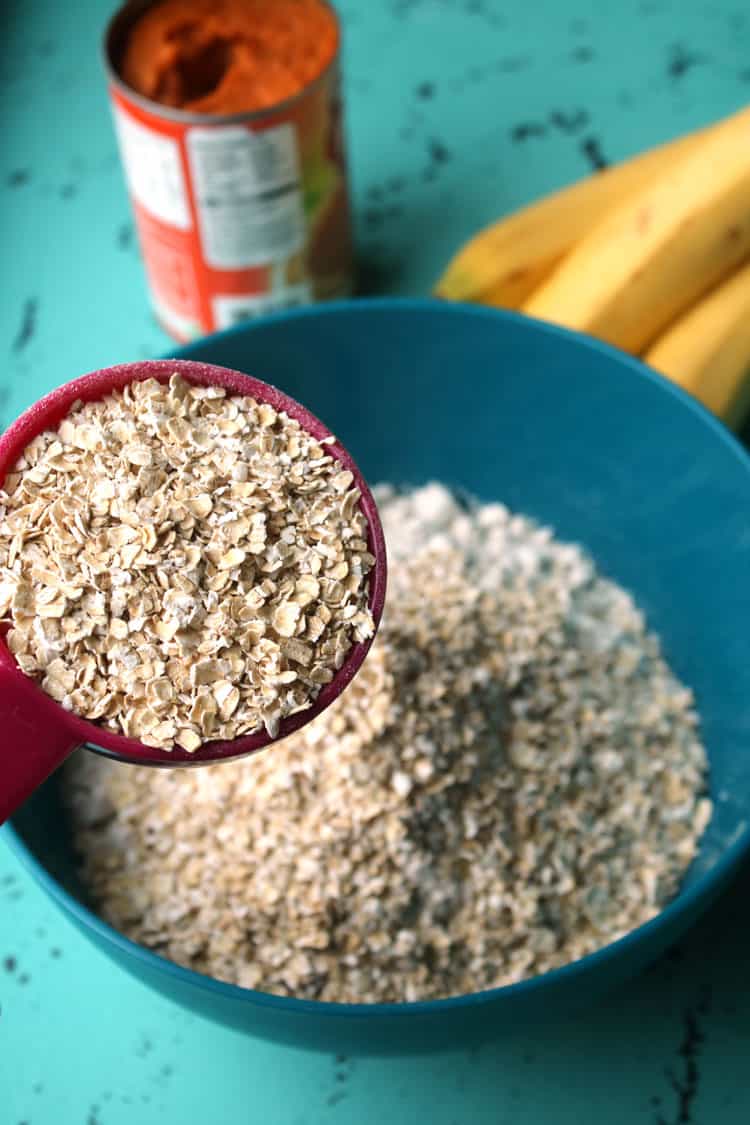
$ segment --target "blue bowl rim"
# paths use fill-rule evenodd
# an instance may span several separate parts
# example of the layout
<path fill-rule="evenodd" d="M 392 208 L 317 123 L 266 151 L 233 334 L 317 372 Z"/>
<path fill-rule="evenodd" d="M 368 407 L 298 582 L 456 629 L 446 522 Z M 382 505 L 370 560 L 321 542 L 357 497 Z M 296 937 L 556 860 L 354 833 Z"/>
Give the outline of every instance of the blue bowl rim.
<path fill-rule="evenodd" d="M 709 900 L 712 889 L 721 887 L 750 847 L 750 826 L 737 836 L 712 867 L 686 889 L 681 891 L 652 919 L 591 954 L 552 970 L 508 985 L 440 999 L 366 1004 L 319 1001 L 282 996 L 240 987 L 182 967 L 122 935 L 62 887 L 25 844 L 10 821 L 0 828 L 0 835 L 46 893 L 81 926 L 132 959 L 189 987 L 220 996 L 226 1000 L 276 1009 L 289 1014 L 372 1020 L 429 1015 L 482 1006 L 536 992 L 548 985 L 569 983 L 612 961 L 667 926 L 699 912 L 702 902 Z M 333 315 L 372 308 L 388 311 L 442 311 L 451 316 L 471 316 L 525 325 L 525 329 L 568 340 L 598 353 L 647 380 L 695 414 L 738 459 L 750 476 L 750 455 L 728 429 L 697 400 L 639 360 L 595 338 L 507 310 L 444 301 L 431 298 L 388 298 L 350 299 L 274 313 L 259 320 L 247 322 L 199 339 L 162 358 L 191 358 L 193 346 L 240 335 L 271 322 Z"/>

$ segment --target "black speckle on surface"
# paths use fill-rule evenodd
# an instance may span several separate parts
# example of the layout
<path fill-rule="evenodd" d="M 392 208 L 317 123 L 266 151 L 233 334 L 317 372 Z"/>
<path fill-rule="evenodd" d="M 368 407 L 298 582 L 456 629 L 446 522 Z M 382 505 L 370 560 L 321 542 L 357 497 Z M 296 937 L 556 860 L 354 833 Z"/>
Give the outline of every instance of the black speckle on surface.
<path fill-rule="evenodd" d="M 119 249 L 126 250 L 131 247 L 133 240 L 133 225 L 129 222 L 125 222 L 118 227 L 116 237 L 116 243 Z"/>
<path fill-rule="evenodd" d="M 440 139 L 431 138 L 428 143 L 428 150 L 430 158 L 433 164 L 444 164 L 450 161 L 451 157 L 450 151 Z"/>
<path fill-rule="evenodd" d="M 587 125 L 589 120 L 589 115 L 583 108 L 567 113 L 563 111 L 556 110 L 551 112 L 549 119 L 552 126 L 562 132 L 568 134 L 574 134 Z"/>
<path fill-rule="evenodd" d="M 36 329 L 39 303 L 37 298 L 32 297 L 26 299 L 22 311 L 21 322 L 12 346 L 14 352 L 19 353 L 30 343 L 34 336 Z"/>
<path fill-rule="evenodd" d="M 31 176 L 31 172 L 27 169 L 15 169 L 7 175 L 5 183 L 8 188 L 15 189 L 25 186 L 30 182 Z"/>
<path fill-rule="evenodd" d="M 369 187 L 366 192 L 367 198 L 375 202 L 381 202 L 384 197 L 384 188 L 380 185 L 374 185 Z"/>
<path fill-rule="evenodd" d="M 335 1069 L 335 1081 L 339 1084 L 344 1084 L 350 1078 L 353 1067 L 352 1061 L 346 1054 L 337 1054 L 334 1059 Z"/>
<path fill-rule="evenodd" d="M 77 193 L 77 186 L 71 182 L 67 182 L 59 187 L 59 195 L 61 199 L 68 200 L 75 197 Z"/>
<path fill-rule="evenodd" d="M 135 1056 L 138 1058 L 145 1058 L 150 1054 L 153 1049 L 153 1042 L 146 1036 L 142 1036 L 139 1044 L 135 1051 Z"/>
<path fill-rule="evenodd" d="M 46 930 L 41 927 L 37 927 L 35 931 L 35 935 L 40 938 L 46 937 Z"/>
<path fill-rule="evenodd" d="M 706 997 L 694 1008 L 689 1009 L 684 1013 L 682 1035 L 677 1052 L 680 1063 L 680 1072 L 679 1076 L 669 1067 L 665 1073 L 676 1096 L 676 1105 L 671 1121 L 660 1112 L 661 1099 L 651 1098 L 652 1107 L 656 1110 L 654 1121 L 655 1125 L 698 1125 L 692 1113 L 700 1082 L 700 1049 L 704 1042 L 705 1036 L 699 1024 L 698 1015 L 708 1010 L 709 1001 Z"/>
<path fill-rule="evenodd" d="M 54 959 L 58 959 L 62 957 L 62 951 L 58 947 L 54 947 L 50 949 L 50 956 Z"/>
<path fill-rule="evenodd" d="M 596 56 L 593 48 L 586 45 L 582 45 L 573 49 L 570 54 L 571 59 L 576 63 L 581 64 L 585 64 L 593 61 Z"/>
<path fill-rule="evenodd" d="M 593 170 L 599 171 L 608 167 L 609 163 L 602 151 L 600 141 L 593 135 L 582 140 L 580 147 L 581 152 L 588 160 Z"/>
<path fill-rule="evenodd" d="M 586 21 L 580 18 L 574 18 L 569 24 L 569 32 L 574 35 L 580 35 L 585 34 L 588 30 L 588 25 Z"/>
<path fill-rule="evenodd" d="M 422 100 L 430 100 L 434 97 L 436 90 L 435 82 L 430 81 L 422 81 L 416 88 L 416 96 Z"/>
<path fill-rule="evenodd" d="M 512 143 L 523 143 L 530 139 L 544 136 L 546 132 L 546 125 L 536 122 L 521 122 L 511 128 L 510 135 Z"/>
<path fill-rule="evenodd" d="M 748 67 L 743 69 L 738 72 L 738 77 L 740 81 L 745 82 L 750 82 L 750 67 Z"/>
<path fill-rule="evenodd" d="M 37 1081 L 32 1087 L 32 1092 L 36 1094 L 41 1094 L 44 1090 L 44 1086 L 41 1081 Z"/>
<path fill-rule="evenodd" d="M 334 1075 L 335 1081 L 342 1091 L 341 1096 L 343 1096 L 343 1088 L 345 1084 L 351 1076 L 354 1064 L 350 1057 L 344 1054 L 339 1054 L 335 1056 L 334 1063 L 335 1068 Z"/>
<path fill-rule="evenodd" d="M 452 158 L 452 154 L 448 147 L 438 138 L 432 137 L 427 140 L 428 165 L 422 170 L 422 181 L 429 182 L 436 180 L 442 166 L 448 163 Z M 393 206 L 391 208 L 391 217 L 396 217 Z"/>
<path fill-rule="evenodd" d="M 167 1078 L 173 1075 L 174 1071 L 174 1067 L 170 1064 L 165 1064 L 161 1067 L 160 1074 L 162 1077 Z"/>
<path fill-rule="evenodd" d="M 679 80 L 692 69 L 707 62 L 707 56 L 688 48 L 681 44 L 674 44 L 670 49 L 667 64 L 667 74 L 671 80 Z"/>
<path fill-rule="evenodd" d="M 9 873 L 3 877 L 2 882 L 2 886 L 9 886 L 13 884 L 16 880 L 15 874 Z"/>
<path fill-rule="evenodd" d="M 10 973 L 14 973 L 17 967 L 17 960 L 13 955 L 9 955 L 4 958 L 3 963 L 3 967 L 6 972 Z"/>
<path fill-rule="evenodd" d="M 386 186 L 389 191 L 396 194 L 402 191 L 406 185 L 406 181 L 403 177 L 397 176 L 393 176 L 388 179 Z"/>
<path fill-rule="evenodd" d="M 326 1104 L 331 1107 L 336 1105 L 346 1098 L 347 1095 L 345 1091 L 341 1090 L 335 1090 L 326 1097 Z"/>
<path fill-rule="evenodd" d="M 101 1122 L 98 1116 L 99 1106 L 94 1104 L 89 1109 L 86 1121 L 86 1125 L 101 1125 Z"/>
<path fill-rule="evenodd" d="M 29 974 L 23 971 L 18 977 L 18 985 L 25 986 L 31 979 Z"/>

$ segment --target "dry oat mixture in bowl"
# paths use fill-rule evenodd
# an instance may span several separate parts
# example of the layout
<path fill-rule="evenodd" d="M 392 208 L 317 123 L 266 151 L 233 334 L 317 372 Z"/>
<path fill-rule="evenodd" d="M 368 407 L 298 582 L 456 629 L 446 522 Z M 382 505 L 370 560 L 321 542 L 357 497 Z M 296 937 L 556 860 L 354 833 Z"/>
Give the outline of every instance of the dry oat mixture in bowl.
<path fill-rule="evenodd" d="M 473 1040 L 525 1021 L 553 1017 L 616 986 L 676 939 L 726 882 L 748 846 L 750 767 L 744 747 L 741 703 L 750 685 L 738 623 L 748 614 L 746 517 L 750 472 L 745 453 L 705 412 L 646 369 L 602 345 L 521 318 L 420 302 L 377 302 L 284 316 L 194 344 L 186 354 L 253 371 L 307 401 L 334 426 L 371 481 L 385 482 L 376 491 L 390 553 L 390 588 L 381 630 L 358 677 L 331 710 L 260 758 L 196 771 L 151 772 L 82 754 L 71 761 L 62 798 L 73 823 L 64 848 L 52 848 L 41 827 L 60 815 L 60 791 L 42 792 L 8 834 L 44 885 L 92 939 L 121 964 L 185 1005 L 268 1037 L 320 1048 L 403 1051 Z M 607 412 L 618 424 L 604 429 L 597 420 Z"/>
<path fill-rule="evenodd" d="M 653 918 L 676 890 L 712 812 L 705 790 L 706 760 L 690 693 L 673 677 L 628 594 L 598 577 L 586 555 L 495 503 L 462 509 L 443 486 L 433 483 L 400 496 L 388 487 L 376 489 L 389 546 L 391 585 L 381 632 L 360 675 L 327 713 L 261 758 L 215 770 L 158 774 L 86 755 L 73 759 L 65 782 L 86 882 L 105 919 L 128 936 L 184 966 L 228 982 L 281 995 L 344 1003 L 427 1000 L 507 985 L 578 959 Z"/>

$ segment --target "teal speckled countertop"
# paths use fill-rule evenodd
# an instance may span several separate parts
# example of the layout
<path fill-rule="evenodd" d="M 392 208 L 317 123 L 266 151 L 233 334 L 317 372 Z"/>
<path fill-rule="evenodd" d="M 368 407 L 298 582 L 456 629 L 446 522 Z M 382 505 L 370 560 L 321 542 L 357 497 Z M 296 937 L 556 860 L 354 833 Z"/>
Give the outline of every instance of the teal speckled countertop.
<path fill-rule="evenodd" d="M 563 1026 L 548 1025 L 473 1052 L 399 1061 L 308 1054 L 254 1041 L 186 1014 L 115 969 L 61 918 L 0 842 L 0 1125 L 221 1125 L 232 1122 L 296 1125 L 378 1122 L 448 1125 L 737 1125 L 750 1121 L 750 957 L 750 870 L 687 941 L 621 994 Z M 616 4 L 550 0 L 343 0 L 348 123 L 363 280 L 366 292 L 424 293 L 459 243 L 493 217 L 574 177 L 734 110 L 750 96 L 749 13 L 740 0 L 621 0 Z M 0 423 L 5 424 L 42 392 L 88 369 L 165 352 L 171 345 L 150 316 L 97 53 L 111 3 L 81 0 L 72 6 L 34 0 L 4 15 L 0 57 L 0 99 L 4 126 L 0 165 L 3 300 L 0 309 Z"/>

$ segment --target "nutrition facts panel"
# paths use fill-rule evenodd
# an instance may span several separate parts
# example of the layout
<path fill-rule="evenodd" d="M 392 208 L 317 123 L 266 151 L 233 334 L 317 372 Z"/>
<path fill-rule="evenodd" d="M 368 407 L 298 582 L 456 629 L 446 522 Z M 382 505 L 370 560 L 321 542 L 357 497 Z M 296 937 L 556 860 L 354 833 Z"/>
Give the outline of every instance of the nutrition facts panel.
<path fill-rule="evenodd" d="M 293 126 L 286 124 L 256 133 L 244 126 L 236 126 L 189 129 L 186 141 L 194 188 L 203 251 L 208 264 L 219 269 L 240 269 L 287 257 L 302 247 L 306 236 L 298 167 L 296 136 Z"/>

